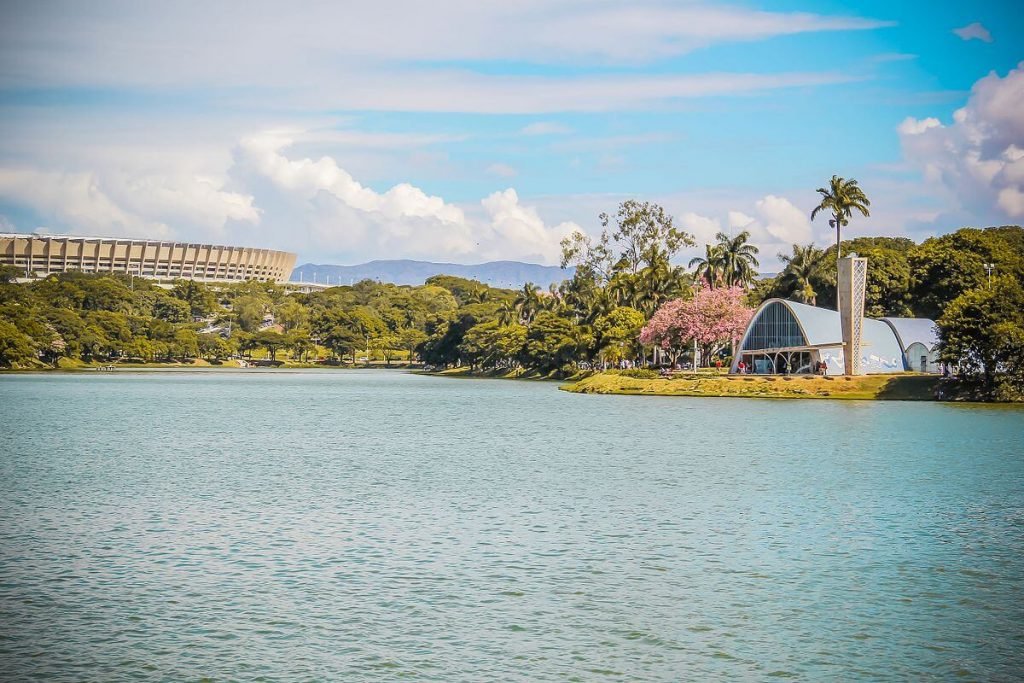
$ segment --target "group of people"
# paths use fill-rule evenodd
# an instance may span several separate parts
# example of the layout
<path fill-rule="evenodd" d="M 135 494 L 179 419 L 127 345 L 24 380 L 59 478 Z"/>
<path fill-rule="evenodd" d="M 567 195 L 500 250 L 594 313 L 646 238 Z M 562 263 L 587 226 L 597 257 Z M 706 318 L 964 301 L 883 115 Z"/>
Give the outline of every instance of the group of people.
<path fill-rule="evenodd" d="M 828 368 L 827 363 L 823 360 L 819 360 L 814 363 L 815 374 L 826 377 Z M 744 361 L 740 360 L 737 365 L 737 370 L 739 374 L 747 374 L 754 369 Z M 788 374 L 789 368 L 783 359 L 777 369 L 779 374 Z"/>

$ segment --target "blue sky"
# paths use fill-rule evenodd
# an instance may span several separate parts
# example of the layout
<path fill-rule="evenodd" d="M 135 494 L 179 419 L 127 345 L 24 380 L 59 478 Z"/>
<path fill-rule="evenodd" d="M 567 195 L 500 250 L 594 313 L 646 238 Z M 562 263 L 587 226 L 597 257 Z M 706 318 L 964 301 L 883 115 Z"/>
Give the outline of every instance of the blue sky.
<path fill-rule="evenodd" d="M 702 243 L 719 231 L 749 230 L 770 264 L 794 242 L 829 241 L 827 226 L 808 223 L 816 188 L 834 173 L 858 178 L 874 203 L 873 218 L 854 222 L 849 234 L 908 235 L 916 239 L 966 226 L 1024 221 L 1024 14 L 1017 3 L 833 2 L 706 3 L 533 0 L 506 4 L 453 0 L 434 3 L 309 3 L 290 9 L 262 3 L 172 3 L 156 8 L 125 2 L 5 3 L 0 11 L 0 229 L 232 242 L 295 250 L 304 259 L 350 263 L 376 258 L 418 258 L 467 262 L 506 258 L 555 263 L 560 239 L 573 230 L 597 231 L 597 215 L 632 197 L 660 202 Z"/>

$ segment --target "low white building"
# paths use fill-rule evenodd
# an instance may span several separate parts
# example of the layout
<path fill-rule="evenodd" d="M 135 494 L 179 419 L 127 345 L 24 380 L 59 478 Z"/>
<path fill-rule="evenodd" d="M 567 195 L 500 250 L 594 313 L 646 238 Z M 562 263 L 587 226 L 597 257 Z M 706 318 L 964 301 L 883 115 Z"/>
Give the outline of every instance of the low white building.
<path fill-rule="evenodd" d="M 731 372 L 738 373 L 739 363 L 743 362 L 747 372 L 754 374 L 814 374 L 818 362 L 825 361 L 829 374 L 844 374 L 844 349 L 840 318 L 836 311 L 781 299 L 769 299 L 758 308 L 747 327 L 734 358 Z M 938 360 L 938 338 L 934 322 L 927 319 L 885 318 L 878 320 L 864 317 L 862 331 L 861 368 L 867 374 L 881 374 L 908 371 L 937 373 L 942 369 Z"/>

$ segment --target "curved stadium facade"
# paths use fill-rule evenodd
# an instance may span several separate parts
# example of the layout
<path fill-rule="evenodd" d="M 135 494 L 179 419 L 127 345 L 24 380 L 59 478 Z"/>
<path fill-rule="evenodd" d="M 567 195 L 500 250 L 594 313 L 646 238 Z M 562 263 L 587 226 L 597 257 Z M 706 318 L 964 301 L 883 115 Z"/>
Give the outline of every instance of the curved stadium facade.
<path fill-rule="evenodd" d="M 0 234 L 0 265 L 14 266 L 24 271 L 27 277 L 44 277 L 52 273 L 75 271 L 92 273 L 119 272 L 163 281 L 183 279 L 211 282 L 233 282 L 249 280 L 288 282 L 296 261 L 296 254 L 259 248 L 137 239 L 19 234 Z"/>

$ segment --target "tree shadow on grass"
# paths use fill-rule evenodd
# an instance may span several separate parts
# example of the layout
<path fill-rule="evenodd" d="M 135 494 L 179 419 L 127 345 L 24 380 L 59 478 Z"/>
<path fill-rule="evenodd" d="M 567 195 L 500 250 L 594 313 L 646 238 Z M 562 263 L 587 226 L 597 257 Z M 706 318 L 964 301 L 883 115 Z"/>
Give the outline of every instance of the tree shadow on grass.
<path fill-rule="evenodd" d="M 889 400 L 936 400 L 936 389 L 941 379 L 939 376 L 919 375 L 910 375 L 903 377 L 894 377 L 888 380 L 878 393 L 878 399 Z"/>

